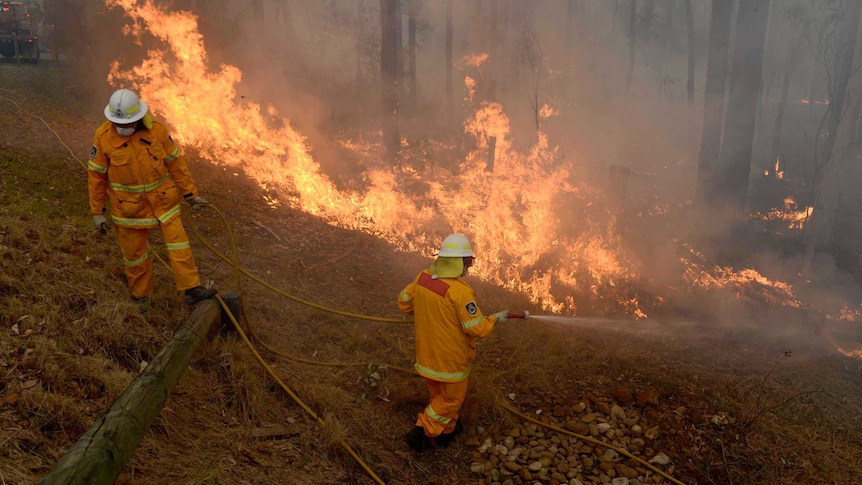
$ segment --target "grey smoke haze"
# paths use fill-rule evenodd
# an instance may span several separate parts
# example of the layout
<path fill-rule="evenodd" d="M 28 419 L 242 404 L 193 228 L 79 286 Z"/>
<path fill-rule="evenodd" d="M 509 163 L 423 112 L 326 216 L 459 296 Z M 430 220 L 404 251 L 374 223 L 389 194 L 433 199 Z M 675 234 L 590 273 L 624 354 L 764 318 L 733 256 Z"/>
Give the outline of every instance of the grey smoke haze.
<path fill-rule="evenodd" d="M 451 106 L 446 91 L 446 1 L 402 1 L 402 78 L 399 84 L 400 134 L 411 147 L 427 145 L 428 162 L 456 169 L 473 142 L 463 135 L 463 123 L 483 100 L 499 102 L 509 119 L 512 142 L 519 152 L 528 153 L 536 141 L 536 111 L 543 106 L 553 115 L 539 119 L 539 129 L 546 134 L 553 156 L 546 163 L 569 163 L 577 170 L 572 185 L 599 189 L 600 204 L 611 209 L 586 215 L 561 209 L 561 226 L 577 227 L 597 219 L 620 235 L 638 256 L 637 271 L 647 292 L 679 283 L 680 243 L 729 237 L 732 217 L 720 212 L 695 216 L 690 209 L 696 189 L 710 22 L 710 1 L 692 1 L 693 45 L 688 41 L 684 1 L 638 2 L 632 68 L 630 72 L 630 1 L 452 1 L 453 61 Z M 367 168 L 396 163 L 380 151 L 366 158 L 340 149 L 338 139 L 379 143 L 382 120 L 380 97 L 380 1 L 225 1 L 155 2 L 196 12 L 211 65 L 235 64 L 244 74 L 237 93 L 244 98 L 274 108 L 307 137 L 317 164 L 342 188 L 358 184 Z M 801 49 L 787 92 L 783 130 L 782 181 L 777 181 L 772 143 L 776 114 L 782 102 L 782 81 L 793 40 L 804 35 L 790 19 L 797 5 L 796 15 L 823 23 L 815 4 L 772 1 L 763 66 L 763 92 L 758 111 L 751 166 L 750 205 L 758 210 L 783 206 L 784 195 L 794 195 L 800 208 L 808 204 L 818 127 L 825 112 L 830 80 L 815 47 Z M 146 56 L 147 41 L 139 47 L 121 31 L 128 22 L 119 8 L 107 9 L 101 1 L 89 0 L 71 8 L 87 41 L 81 47 L 69 46 L 66 59 L 79 73 L 96 105 L 113 89 L 106 78 L 112 61 L 131 68 Z M 772 281 L 794 281 L 796 293 L 818 301 L 805 304 L 834 308 L 839 300 L 858 301 L 856 285 L 828 255 L 821 255 L 809 280 L 821 283 L 815 291 L 797 279 L 801 255 L 762 241 L 735 239 L 748 261 Z M 751 320 L 756 317 L 724 299 L 719 302 L 685 302 L 718 315 L 726 323 Z M 409 12 L 416 20 L 416 95 L 409 77 Z M 688 57 L 691 48 L 694 60 L 694 104 L 687 104 Z M 465 77 L 476 80 L 475 99 L 469 103 Z M 707 254 L 705 268 L 717 263 L 711 257 L 724 254 L 721 248 Z M 772 221 L 763 231 L 793 232 Z M 489 57 L 478 67 L 465 60 L 484 54 Z M 630 175 L 620 177 L 613 167 L 624 167 Z"/>

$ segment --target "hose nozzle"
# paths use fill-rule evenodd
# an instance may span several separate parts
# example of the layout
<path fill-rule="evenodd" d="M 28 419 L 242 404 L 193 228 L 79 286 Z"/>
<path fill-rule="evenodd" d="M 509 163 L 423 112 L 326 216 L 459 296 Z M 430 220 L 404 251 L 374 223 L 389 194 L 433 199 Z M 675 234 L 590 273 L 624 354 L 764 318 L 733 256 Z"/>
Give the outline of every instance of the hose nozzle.
<path fill-rule="evenodd" d="M 511 319 L 516 318 L 523 319 L 527 319 L 531 316 L 530 315 L 528 311 L 518 312 L 512 312 L 510 311 L 507 316 L 507 317 Z"/>

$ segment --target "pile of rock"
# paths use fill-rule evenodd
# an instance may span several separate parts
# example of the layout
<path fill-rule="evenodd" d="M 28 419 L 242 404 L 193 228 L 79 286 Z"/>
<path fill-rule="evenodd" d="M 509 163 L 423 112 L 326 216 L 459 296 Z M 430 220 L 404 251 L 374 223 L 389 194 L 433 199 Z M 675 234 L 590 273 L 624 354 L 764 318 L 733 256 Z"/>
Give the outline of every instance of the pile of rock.
<path fill-rule="evenodd" d="M 668 456 L 654 449 L 654 443 L 661 433 L 659 427 L 650 425 L 637 408 L 631 407 L 624 409 L 610 399 L 588 398 L 569 406 L 555 406 L 551 413 L 538 413 L 535 419 L 549 425 L 591 438 L 599 443 L 591 442 L 526 420 L 503 433 L 487 437 L 484 429 L 480 427 L 464 443 L 475 448 L 471 471 L 484 477 L 481 482 L 492 485 L 509 485 L 529 483 L 583 485 L 592 484 L 637 485 L 672 483 L 664 477 L 643 464 L 647 462 L 672 477 L 673 467 Z M 617 450 L 622 450 L 639 459 L 632 458 Z"/>

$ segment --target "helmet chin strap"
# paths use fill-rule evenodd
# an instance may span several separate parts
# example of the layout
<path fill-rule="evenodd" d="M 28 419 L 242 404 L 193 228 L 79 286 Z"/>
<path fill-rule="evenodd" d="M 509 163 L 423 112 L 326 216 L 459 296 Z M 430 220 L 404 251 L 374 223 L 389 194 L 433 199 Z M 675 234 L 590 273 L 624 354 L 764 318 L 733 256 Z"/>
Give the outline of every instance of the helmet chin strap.
<path fill-rule="evenodd" d="M 132 126 L 133 127 L 115 127 L 118 133 L 122 136 L 131 136 L 136 131 L 136 127 Z"/>

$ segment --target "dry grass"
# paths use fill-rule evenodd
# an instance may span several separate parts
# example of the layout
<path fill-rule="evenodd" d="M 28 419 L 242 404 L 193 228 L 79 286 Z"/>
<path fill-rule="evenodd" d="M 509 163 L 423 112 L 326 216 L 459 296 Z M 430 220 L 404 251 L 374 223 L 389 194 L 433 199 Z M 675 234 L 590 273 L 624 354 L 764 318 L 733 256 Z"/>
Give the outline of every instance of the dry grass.
<path fill-rule="evenodd" d="M 659 444 L 676 462 L 675 476 L 688 484 L 854 483 L 862 464 L 862 391 L 858 385 L 860 362 L 814 345 L 794 345 L 792 358 L 782 357 L 786 341 L 725 329 L 698 328 L 694 333 L 656 336 L 568 327 L 533 320 L 509 322 L 482 343 L 470 384 L 470 394 L 462 413 L 469 435 L 480 425 L 490 433 L 513 426 L 515 418 L 498 405 L 503 398 L 528 413 L 611 393 L 618 387 L 659 390 L 659 405 L 641 410 L 664 431 Z M 471 450 L 461 444 L 420 456 L 410 453 L 400 440 L 427 403 L 424 381 L 406 373 L 365 365 L 370 362 L 409 368 L 413 362 L 412 325 L 359 321 L 322 313 L 275 295 L 254 282 L 236 278 L 234 271 L 192 238 L 202 276 L 217 282 L 221 290 L 243 290 L 244 323 L 278 353 L 328 363 L 361 363 L 355 366 L 323 366 L 304 363 L 259 349 L 278 375 L 327 423 L 321 426 L 279 388 L 233 332 L 215 333 L 202 346 L 118 481 L 122 484 L 373 483 L 339 445 L 345 439 L 386 483 L 470 483 Z M 150 311 L 144 314 L 128 298 L 118 250 L 112 238 L 98 236 L 89 225 L 83 170 L 60 145 L 52 145 L 42 124 L 3 105 L 0 126 L 19 130 L 0 140 L 0 470 L 6 483 L 36 483 L 153 357 L 188 314 L 167 270 L 156 262 L 156 292 Z M 192 168 L 205 194 L 224 209 L 238 236 L 242 264 L 274 285 L 302 298 L 350 311 L 398 318 L 394 296 L 427 261 L 413 255 L 399 255 L 377 239 L 332 228 L 304 214 L 264 207 L 257 186 L 195 159 Z M 40 102 L 64 91 L 60 70 L 29 78 L 0 64 L 0 93 L 37 112 L 37 102 L 21 94 L 38 87 Z M 80 153 L 85 155 L 99 112 L 87 104 L 76 111 L 93 115 L 73 124 L 62 111 L 40 111 L 48 120 L 66 128 L 60 133 Z M 531 308 L 524 298 L 475 281 L 479 301 L 484 311 Z M 226 254 L 231 248 L 219 219 L 204 211 L 193 219 L 203 235 Z M 251 438 L 253 429 L 284 426 L 284 436 Z M 727 425 L 713 425 L 709 419 L 718 413 L 731 417 Z"/>

